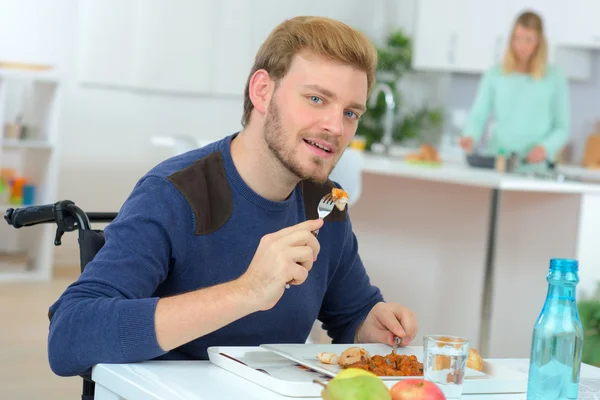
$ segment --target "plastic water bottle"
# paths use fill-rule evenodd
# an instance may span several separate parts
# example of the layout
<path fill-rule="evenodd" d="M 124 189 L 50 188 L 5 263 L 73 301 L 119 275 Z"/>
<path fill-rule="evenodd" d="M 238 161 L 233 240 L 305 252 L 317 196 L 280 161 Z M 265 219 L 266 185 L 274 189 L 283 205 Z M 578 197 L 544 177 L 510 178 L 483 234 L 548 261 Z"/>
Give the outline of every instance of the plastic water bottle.
<path fill-rule="evenodd" d="M 527 400 L 577 399 L 578 395 L 583 342 L 583 330 L 576 304 L 576 287 L 579 281 L 578 272 L 578 261 L 569 259 L 551 259 L 549 271 L 546 278 L 548 282 L 548 292 L 543 308 L 534 326 L 529 371 L 527 394 Z"/>

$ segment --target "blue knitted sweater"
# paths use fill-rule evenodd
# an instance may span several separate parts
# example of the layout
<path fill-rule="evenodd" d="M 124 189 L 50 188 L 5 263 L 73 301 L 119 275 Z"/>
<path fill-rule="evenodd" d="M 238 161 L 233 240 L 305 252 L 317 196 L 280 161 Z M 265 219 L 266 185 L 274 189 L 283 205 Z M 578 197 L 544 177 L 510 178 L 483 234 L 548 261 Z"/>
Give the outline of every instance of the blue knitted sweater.
<path fill-rule="evenodd" d="M 333 211 L 319 232 L 321 251 L 305 283 L 287 290 L 275 307 L 267 311 L 255 312 L 203 337 L 198 338 L 167 353 L 158 346 L 155 329 L 155 311 L 158 298 L 196 290 L 236 279 L 244 273 L 252 259 L 262 236 L 311 218 L 317 218 L 316 207 L 319 199 L 333 187 L 334 183 L 318 184 L 301 181 L 286 201 L 276 202 L 263 198 L 249 188 L 238 173 L 231 158 L 230 144 L 235 134 L 202 148 L 168 159 L 155 167 L 139 180 L 114 221 L 105 228 L 105 244 L 81 275 L 50 308 L 51 319 L 48 344 L 49 362 L 53 371 L 60 376 L 82 375 L 97 363 L 127 363 L 155 359 L 207 359 L 208 346 L 257 345 L 265 343 L 304 343 L 316 319 L 320 321 L 335 343 L 352 343 L 357 328 L 375 304 L 383 300 L 379 290 L 372 286 L 357 252 L 357 244 L 347 212 Z"/>

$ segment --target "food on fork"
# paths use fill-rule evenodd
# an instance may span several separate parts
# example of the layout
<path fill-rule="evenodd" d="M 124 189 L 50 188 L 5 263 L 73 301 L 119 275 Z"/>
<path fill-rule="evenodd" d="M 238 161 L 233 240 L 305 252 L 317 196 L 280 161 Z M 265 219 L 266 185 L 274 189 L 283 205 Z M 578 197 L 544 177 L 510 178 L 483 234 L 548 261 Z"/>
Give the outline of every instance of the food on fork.
<path fill-rule="evenodd" d="M 336 188 L 333 188 L 331 194 L 336 207 L 341 211 L 343 211 L 346 206 L 348 202 L 348 195 L 344 190 Z"/>
<path fill-rule="evenodd" d="M 336 354 L 332 352 L 324 352 L 317 354 L 316 358 L 322 363 L 327 364 L 337 364 L 338 362 L 338 358 Z"/>

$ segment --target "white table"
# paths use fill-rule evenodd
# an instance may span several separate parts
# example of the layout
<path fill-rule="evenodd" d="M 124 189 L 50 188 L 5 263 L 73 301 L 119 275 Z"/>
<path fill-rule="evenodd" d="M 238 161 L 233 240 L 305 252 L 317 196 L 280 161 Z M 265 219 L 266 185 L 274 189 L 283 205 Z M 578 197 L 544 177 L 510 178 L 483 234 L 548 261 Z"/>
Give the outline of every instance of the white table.
<path fill-rule="evenodd" d="M 193 400 L 226 399 L 267 400 L 289 400 L 294 398 L 282 396 L 235 375 L 206 361 L 152 361 L 134 364 L 100 364 L 94 367 L 92 377 L 96 384 L 95 400 L 176 400 L 180 399 Z M 525 399 L 525 394 L 498 394 L 496 395 L 466 395 L 462 397 L 471 400 L 508 400 Z M 503 359 L 493 361 L 526 372 L 528 368 L 528 359 Z M 600 368 L 582 365 L 582 379 L 600 379 Z"/>
<path fill-rule="evenodd" d="M 469 338 L 485 358 L 512 357 L 528 357 L 532 327 L 542 306 L 547 286 L 545 279 L 549 259 L 553 257 L 570 257 L 580 260 L 580 288 L 591 294 L 600 278 L 600 247 L 596 244 L 600 233 L 600 183 L 566 182 L 513 174 L 500 174 L 493 170 L 471 168 L 463 162 L 447 162 L 439 168 L 416 166 L 395 158 L 366 154 L 364 158 L 363 188 L 360 200 L 349 209 L 359 244 L 361 256 L 371 279 L 382 291 L 387 300 L 405 304 L 415 311 L 420 320 L 420 336 L 441 330 Z M 449 301 L 462 310 L 460 314 L 430 312 L 429 307 L 442 311 Z M 505 335 L 506 326 L 524 327 L 512 335 Z M 583 170 L 571 167 L 567 173 L 586 176 Z"/>

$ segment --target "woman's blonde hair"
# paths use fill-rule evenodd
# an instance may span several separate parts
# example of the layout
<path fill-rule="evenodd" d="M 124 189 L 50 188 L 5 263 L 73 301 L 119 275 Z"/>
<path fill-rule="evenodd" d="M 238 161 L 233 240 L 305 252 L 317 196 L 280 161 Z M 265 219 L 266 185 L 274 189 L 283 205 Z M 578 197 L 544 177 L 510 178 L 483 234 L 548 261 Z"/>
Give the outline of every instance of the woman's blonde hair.
<path fill-rule="evenodd" d="M 530 73 L 534 78 L 539 79 L 545 75 L 548 55 L 548 46 L 544 31 L 542 18 L 537 14 L 531 11 L 526 11 L 519 15 L 514 24 L 511 34 L 509 45 L 505 54 L 503 62 L 503 69 L 505 73 L 511 73 L 515 71 L 517 64 L 517 57 L 514 52 L 512 44 L 517 26 L 521 26 L 527 29 L 535 31 L 538 35 L 538 45 L 534 53 L 530 63 Z"/>
<path fill-rule="evenodd" d="M 294 57 L 298 52 L 306 50 L 315 55 L 350 65 L 366 73 L 369 93 L 374 81 L 378 59 L 376 49 L 369 39 L 362 33 L 337 20 L 323 17 L 300 16 L 285 21 L 278 25 L 269 35 L 259 49 L 256 55 L 254 64 L 249 74 L 245 89 L 242 123 L 243 127 L 248 123 L 253 106 L 249 94 L 249 86 L 250 80 L 254 73 L 261 69 L 265 69 L 273 80 L 277 82 L 285 76 L 289 69 Z"/>

